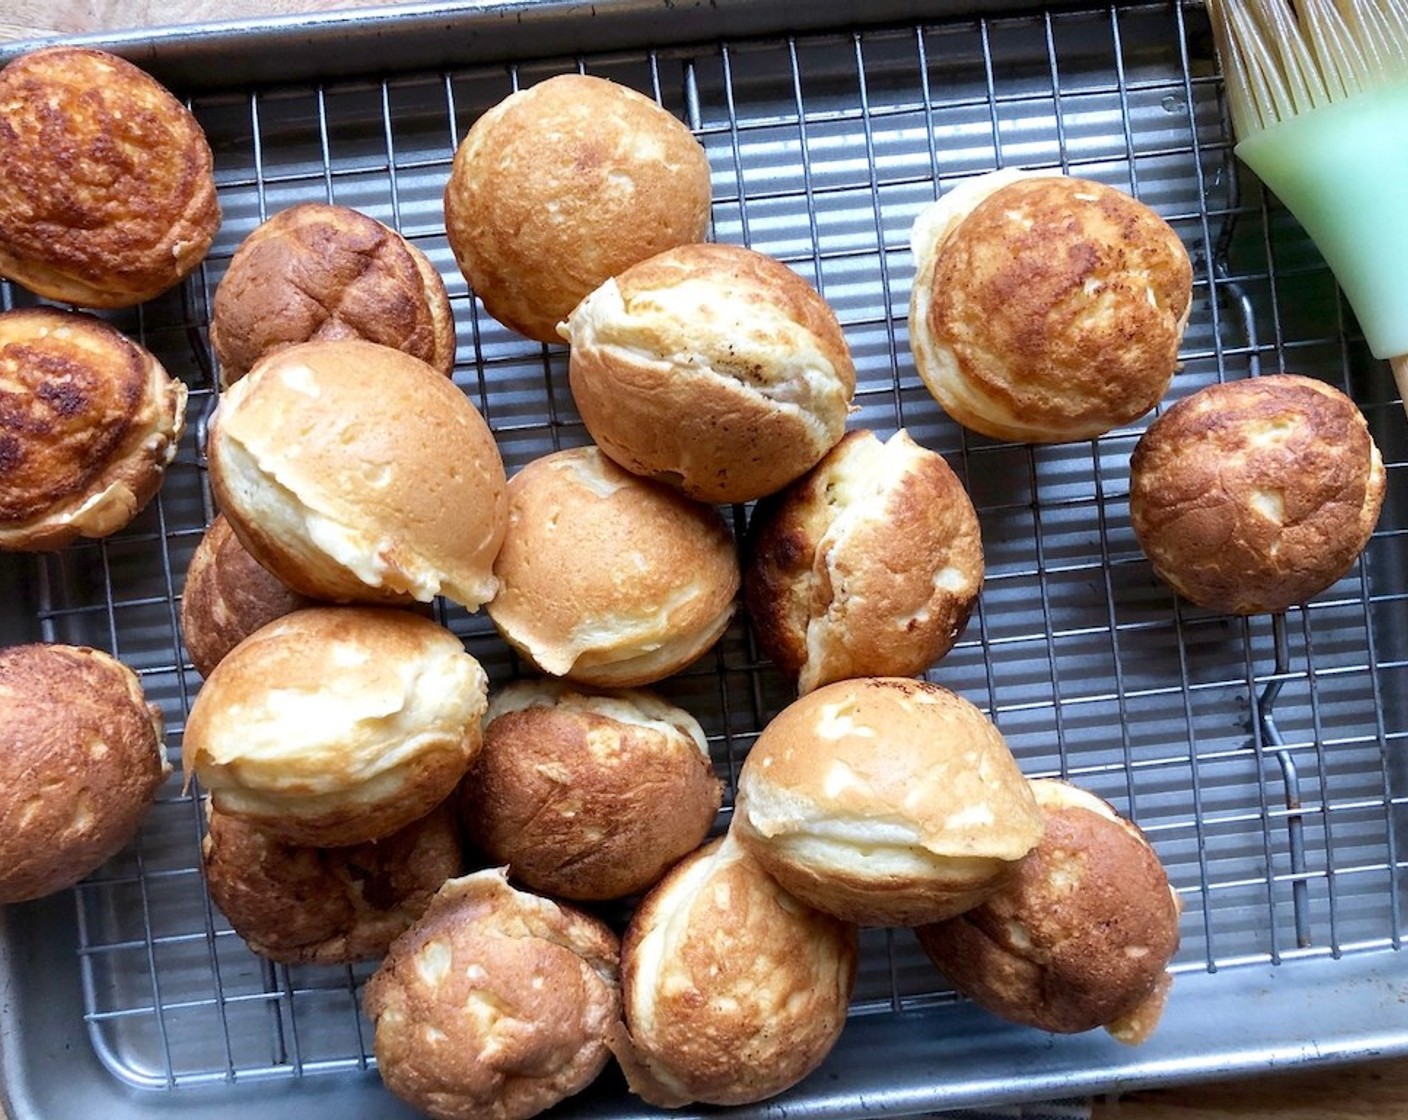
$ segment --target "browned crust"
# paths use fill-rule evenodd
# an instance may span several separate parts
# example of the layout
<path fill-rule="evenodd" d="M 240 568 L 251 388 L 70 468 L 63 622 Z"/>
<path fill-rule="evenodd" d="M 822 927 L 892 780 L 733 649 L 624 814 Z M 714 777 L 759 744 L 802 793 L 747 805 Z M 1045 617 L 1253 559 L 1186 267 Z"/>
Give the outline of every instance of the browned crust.
<path fill-rule="evenodd" d="M 162 748 L 163 725 L 160 709 L 145 702 L 137 676 L 109 655 L 86 647 L 35 644 L 0 650 L 0 727 L 4 727 L 5 745 L 0 771 L 0 905 L 37 898 L 68 887 L 106 862 L 133 838 L 170 770 Z"/>
<path fill-rule="evenodd" d="M 1071 1033 L 1115 1023 L 1149 1000 L 1166 981 L 1165 967 L 1179 945 L 1179 910 L 1157 855 L 1134 826 L 1079 807 L 1047 808 L 1045 838 L 1019 866 L 1009 883 L 979 906 L 952 920 L 915 931 L 926 953 L 963 994 L 1003 1018 L 1049 1031 Z"/>
<path fill-rule="evenodd" d="M 142 302 L 173 286 L 204 258 L 220 222 L 209 144 L 193 115 L 149 75 L 121 58 L 90 48 L 52 47 L 21 55 L 0 72 L 0 273 L 51 299 L 91 307 L 120 307 Z"/>
<path fill-rule="evenodd" d="M 403 350 L 449 376 L 455 360 L 455 331 L 444 283 L 424 253 L 389 227 L 353 209 L 321 203 L 302 203 L 279 212 L 249 234 L 236 251 L 214 295 L 209 339 L 220 363 L 222 384 L 228 386 L 241 377 L 266 353 L 313 339 L 357 338 Z"/>
<path fill-rule="evenodd" d="M 814 576 L 818 546 L 832 518 L 826 502 L 816 500 L 825 488 L 822 479 L 826 459 L 818 467 L 781 493 L 760 500 L 755 507 L 745 536 L 742 566 L 743 592 L 750 625 L 764 654 L 786 675 L 795 680 L 807 659 L 806 628 L 821 591 Z M 835 450 L 839 451 L 856 433 L 848 433 Z"/>
<path fill-rule="evenodd" d="M 1385 470 L 1362 414 L 1344 394 L 1323 382 L 1294 375 L 1270 375 L 1209 386 L 1174 405 L 1151 425 L 1136 447 L 1131 460 L 1130 516 L 1134 532 L 1157 574 L 1184 596 L 1209 609 L 1242 614 L 1283 611 L 1331 586 L 1351 568 L 1376 526 L 1385 491 Z M 1257 501 L 1280 505 L 1280 516 L 1270 516 Z"/>
<path fill-rule="evenodd" d="M 180 625 L 186 649 L 197 672 L 204 677 L 241 641 L 272 620 L 312 604 L 310 599 L 291 590 L 259 564 L 240 543 L 223 515 L 217 515 L 201 538 L 188 567 L 181 600 Z"/>
<path fill-rule="evenodd" d="M 616 83 L 585 75 L 560 75 L 511 96 L 476 122 L 456 153 L 445 194 L 446 232 L 459 266 L 490 314 L 516 331 L 546 344 L 560 341 L 556 329 L 582 298 L 611 276 L 667 248 L 702 240 L 708 229 L 711 186 L 707 154 L 683 124 L 646 97 Z"/>
<path fill-rule="evenodd" d="M 775 309 L 810 335 L 843 387 L 827 409 L 806 409 L 825 434 L 820 436 L 797 412 L 747 387 L 763 375 L 757 368 L 739 368 L 737 385 L 719 378 L 681 379 L 663 358 L 695 347 L 705 354 L 713 368 L 728 376 L 735 338 L 711 328 L 704 310 L 695 322 L 663 320 L 653 329 L 643 327 L 637 342 L 651 349 L 650 356 L 629 356 L 591 346 L 573 345 L 569 365 L 570 390 L 587 430 L 608 455 L 632 472 L 674 485 L 691 497 L 716 504 L 748 501 L 777 491 L 812 467 L 841 435 L 856 381 L 849 348 L 834 312 L 816 290 L 791 269 L 766 255 L 728 244 L 692 244 L 669 250 L 633 266 L 615 278 L 629 315 L 651 318 L 651 308 L 637 309 L 636 300 L 689 283 L 707 282 L 717 293 Z M 780 362 L 792 358 L 790 338 L 775 337 L 775 358 Z M 766 327 L 753 327 L 750 342 L 766 337 Z"/>
<path fill-rule="evenodd" d="M 83 313 L 38 307 L 0 312 L 0 549 L 49 550 L 63 548 L 85 535 L 106 535 L 126 525 L 152 498 L 162 482 L 167 461 L 184 429 L 186 389 L 167 375 L 154 356 L 99 319 Z M 95 526 L 81 527 L 71 519 L 86 499 L 115 487 L 109 510 Z"/>
<path fill-rule="evenodd" d="M 397 940 L 364 991 L 363 1008 L 375 1027 L 374 1049 L 381 1076 L 392 1093 L 438 1120 L 524 1120 L 590 1085 L 609 1059 L 604 1036 L 620 1015 L 617 938 L 600 922 L 566 907 L 541 908 L 525 902 L 506 885 L 492 890 L 475 882 L 496 874 L 488 872 L 447 883 L 421 919 Z"/>
<path fill-rule="evenodd" d="M 453 378 L 458 346 L 457 328 L 443 278 L 425 252 L 408 239 L 401 238 L 420 275 L 426 302 L 430 312 L 430 329 L 431 339 L 429 356 L 423 359 L 434 369 Z"/>
<path fill-rule="evenodd" d="M 619 898 L 638 893 L 655 883 L 669 866 L 704 842 L 721 803 L 722 787 L 707 758 L 686 734 L 626 723 L 597 712 L 539 705 L 500 715 L 485 725 L 483 748 L 460 788 L 469 837 L 491 860 L 509 865 L 510 874 L 531 888 L 565 898 L 587 900 Z"/>
<path fill-rule="evenodd" d="M 639 905 L 622 942 L 622 979 L 626 1024 L 615 1027 L 608 1041 L 634 1092 L 658 1107 L 678 1107 L 695 1101 L 721 1105 L 747 1104 L 770 1098 L 797 1083 L 821 1064 L 841 1033 L 856 975 L 858 935 L 854 926 L 808 908 L 789 898 L 752 858 L 740 851 L 689 893 L 688 874 L 699 860 L 712 858 L 725 841 L 716 841 L 676 866 Z M 660 924 L 670 925 L 672 940 L 657 977 L 642 976 L 641 941 Z M 653 999 L 653 1027 L 632 1018 L 632 1010 L 640 999 Z"/>
<path fill-rule="evenodd" d="M 528 464 L 508 482 L 508 531 L 493 567 L 502 587 L 487 609 L 502 634 L 533 660 L 537 658 L 514 636 L 536 635 L 538 655 L 570 646 L 574 630 L 585 623 L 653 617 L 667 604 L 673 604 L 660 617 L 659 638 L 676 639 L 708 631 L 731 605 L 741 581 L 732 537 L 719 513 L 666 487 L 623 471 L 593 447 L 552 453 Z M 631 648 L 629 641 L 619 645 L 608 635 L 578 658 L 594 666 Z M 568 468 L 575 461 L 599 469 L 614 491 L 603 497 Z M 686 662 L 661 666 L 646 678 L 614 682 L 623 685 L 655 681 L 683 667 Z M 681 592 L 693 585 L 699 591 L 678 602 Z M 698 648 L 687 661 L 705 652 Z"/>
<path fill-rule="evenodd" d="M 981 588 L 984 564 L 979 522 L 965 489 L 941 456 L 925 450 L 904 473 L 888 479 L 883 491 L 866 493 L 866 519 L 843 540 L 826 540 L 827 531 L 848 508 L 832 495 L 834 476 L 845 471 L 858 445 L 875 442 L 875 434 L 860 429 L 849 433 L 814 469 L 778 497 L 759 503 L 749 527 L 743 570 L 745 602 L 759 644 L 784 672 L 796 677 L 808 660 L 807 633 L 811 620 L 825 620 L 828 637 L 809 675 L 808 688 L 852 676 L 915 676 L 948 653 L 967 624 Z M 949 567 L 962 576 L 964 586 L 951 589 L 936 584 L 935 575 Z"/>
<path fill-rule="evenodd" d="M 950 349 L 969 392 L 991 400 L 1016 420 L 1013 424 L 972 409 L 931 381 L 940 402 L 961 424 L 995 438 L 1051 442 L 1094 436 L 1137 418 L 1160 401 L 1172 377 L 1191 299 L 1191 263 L 1179 237 L 1154 211 L 1118 190 L 1091 181 L 1055 176 L 1016 180 L 993 193 L 967 215 L 938 250 L 925 329 L 933 344 Z"/>
<path fill-rule="evenodd" d="M 316 848 L 284 844 L 246 823 L 212 810 L 202 848 L 206 881 L 211 897 L 252 951 L 272 960 L 288 963 L 342 964 L 379 957 L 425 910 L 432 896 L 447 879 L 462 873 L 464 861 L 456 815 L 447 803 L 382 840 L 341 848 Z"/>

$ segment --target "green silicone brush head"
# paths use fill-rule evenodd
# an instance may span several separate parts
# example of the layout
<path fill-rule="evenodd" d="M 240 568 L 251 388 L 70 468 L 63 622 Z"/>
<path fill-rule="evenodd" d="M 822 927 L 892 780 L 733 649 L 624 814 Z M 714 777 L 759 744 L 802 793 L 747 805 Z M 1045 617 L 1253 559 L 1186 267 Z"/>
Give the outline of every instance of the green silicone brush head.
<path fill-rule="evenodd" d="M 1394 82 L 1408 80 L 1408 3 L 1403 0 L 1303 0 L 1294 7 L 1285 0 L 1209 0 L 1209 8 L 1234 126 L 1239 140 L 1322 107 Z"/>
<path fill-rule="evenodd" d="M 1286 0 L 1208 0 L 1240 156 L 1300 221 L 1335 273 L 1376 357 L 1393 358 L 1408 354 L 1408 0 L 1300 0 L 1294 7 Z"/>

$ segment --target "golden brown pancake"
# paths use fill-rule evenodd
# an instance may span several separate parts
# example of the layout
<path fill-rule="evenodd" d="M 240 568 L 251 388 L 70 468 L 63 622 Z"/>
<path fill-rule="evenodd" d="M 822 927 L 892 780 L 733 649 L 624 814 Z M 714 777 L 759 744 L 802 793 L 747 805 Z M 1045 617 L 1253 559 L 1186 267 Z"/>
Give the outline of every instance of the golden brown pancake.
<path fill-rule="evenodd" d="M 786 892 L 729 833 L 680 861 L 640 903 L 622 940 L 621 969 L 624 1020 L 612 1028 L 607 1040 L 634 1093 L 660 1108 L 676 1108 L 695 1102 L 722 1105 L 750 1104 L 774 1096 L 800 1081 L 823 1062 L 841 1034 L 856 976 L 858 935 L 856 927 L 804 906 Z"/>
<path fill-rule="evenodd" d="M 340 964 L 382 956 L 393 940 L 423 914 L 433 895 L 448 879 L 464 871 L 460 834 L 451 806 L 446 804 L 381 840 L 344 847 L 322 848 L 285 844 L 249 824 L 210 809 L 202 850 L 206 880 L 213 900 L 251 950 L 272 960 L 290 963 Z"/>
<path fill-rule="evenodd" d="M 165 754 L 161 710 L 146 703 L 137 675 L 108 654 L 91 648 L 52 644 L 33 644 L 0 650 L 0 723 L 5 745 L 0 754 L 0 905 L 37 898 L 70 886 L 106 862 L 133 838 L 171 768 Z"/>
<path fill-rule="evenodd" d="M 496 692 L 483 719 L 484 746 L 461 784 L 460 795 L 467 832 L 475 846 L 497 864 L 507 865 L 516 881 L 556 897 L 583 900 L 613 899 L 637 894 L 655 884 L 670 866 L 703 843 L 720 807 L 722 788 L 711 764 L 705 732 L 689 713 L 644 690 L 591 691 L 546 677 L 513 682 Z"/>
<path fill-rule="evenodd" d="M 755 742 L 740 773 L 731 831 L 788 893 L 819 910 L 862 925 L 923 925 L 959 914 L 997 890 L 1041 837 L 1043 819 L 1029 787 L 998 728 L 973 703 L 938 685 L 906 678 L 861 678 L 835 682 L 808 693 L 773 717 Z"/>
<path fill-rule="evenodd" d="M 512 329 L 540 342 L 559 342 L 557 327 L 586 295 L 614 274 L 667 248 L 702 241 L 708 229 L 711 185 L 708 157 L 687 127 L 650 99 L 625 86 L 594 76 L 562 74 L 510 95 L 477 120 L 457 150 L 444 196 L 447 236 L 461 270 L 489 313 Z"/>
<path fill-rule="evenodd" d="M 814 466 L 843 434 L 855 388 L 854 363 L 837 317 L 818 291 L 792 269 L 765 254 L 727 244 L 691 244 L 662 252 L 605 281 L 575 308 L 560 332 L 570 343 L 570 387 L 583 422 L 601 449 L 626 470 L 675 486 L 694 499 L 718 504 L 746 502 L 779 490 Z"/>
<path fill-rule="evenodd" d="M 976 907 L 948 921 L 918 928 L 916 934 L 927 954 L 964 995 L 1003 1018 L 1053 1032 L 1075 1033 L 1103 1026 L 1122 1042 L 1141 1043 L 1158 1023 L 1169 984 L 1168 963 L 1178 948 L 1180 905 L 1158 856 L 1137 826 L 1119 817 L 1109 805 L 1088 793 L 1056 780 L 1031 782 L 1045 819 L 1045 834 L 1008 883 Z"/>
<path fill-rule="evenodd" d="M 391 1093 L 437 1120 L 526 1120 L 588 1086 L 610 1060 L 604 1037 L 621 1015 L 617 938 L 601 920 L 509 886 L 501 868 L 449 880 L 436 894 L 424 916 L 394 942 L 384 962 L 364 988 L 363 1009 L 374 1025 L 374 1049 L 380 1074 Z"/>
<path fill-rule="evenodd" d="M 323 606 L 305 609 L 273 621 L 240 644 L 216 667 L 197 695 L 185 727 L 183 759 L 188 781 L 198 779 L 218 810 L 245 821 L 290 844 L 332 847 L 382 839 L 432 810 L 450 795 L 481 748 L 481 718 L 487 706 L 487 677 L 454 634 L 424 617 L 389 609 Z"/>
<path fill-rule="evenodd" d="M 917 266 L 909 316 L 910 336 L 917 369 L 932 395 L 958 423 L 994 438 L 1047 444 L 1091 438 L 1137 418 L 1157 404 L 1170 384 L 1191 303 L 1191 263 L 1179 236 L 1157 213 L 1137 200 L 1101 183 L 1050 173 L 1003 170 L 982 176 L 947 193 L 916 221 L 911 239 Z"/>
<path fill-rule="evenodd" d="M 759 503 L 750 526 L 744 585 L 750 620 L 760 645 L 780 669 L 797 679 L 799 693 L 848 677 L 917 675 L 951 650 L 976 605 L 984 573 L 980 524 L 963 485 L 939 454 L 916 445 L 903 429 L 883 442 L 869 430 L 850 431 L 815 468 L 781 494 Z"/>
<path fill-rule="evenodd" d="M 505 475 L 499 449 L 485 420 L 458 386 L 422 361 L 399 350 L 358 339 L 321 339 L 290 346 L 265 356 L 250 373 L 224 392 L 210 425 L 207 442 L 211 485 L 218 505 L 251 555 L 289 586 L 314 598 L 347 601 L 428 603 L 440 593 L 473 611 L 494 595 L 498 585 L 491 569 L 506 529 Z"/>
<path fill-rule="evenodd" d="M 20 56 L 0 72 L 0 273 L 49 299 L 90 307 L 111 308 L 142 303 L 176 284 L 205 257 L 220 221 L 209 144 L 193 115 L 150 75 L 122 59 L 92 48 L 52 47 Z"/>
<path fill-rule="evenodd" d="M 251 232 L 237 249 L 215 293 L 209 339 L 220 364 L 221 381 L 226 387 L 244 375 L 262 355 L 291 345 L 316 339 L 362 339 L 405 351 L 448 376 L 453 369 L 456 345 L 455 330 L 444 282 L 424 253 L 389 227 L 351 208 L 319 203 L 303 203 L 279 212 Z"/>
<path fill-rule="evenodd" d="M 558 451 L 529 462 L 508 484 L 508 530 L 493 567 L 501 587 L 486 609 L 505 641 L 542 671 L 599 687 L 632 687 L 661 680 L 698 659 L 722 635 L 733 615 L 740 576 L 732 538 L 719 512 L 662 485 L 627 472 L 592 446 Z"/>
<path fill-rule="evenodd" d="M 1130 517 L 1133 530 L 1158 575 L 1185 597 L 1211 610 L 1240 614 L 1284 611 L 1326 589 L 1348 572 L 1374 532 L 1384 497 L 1387 472 L 1360 410 L 1344 393 L 1323 382 L 1297 375 L 1279 374 L 1211 385 L 1180 401 L 1152 423 L 1135 448 L 1131 461 Z"/>
<path fill-rule="evenodd" d="M 171 378 L 152 355 L 108 325 L 90 315 L 47 308 L 29 308 L 0 313 L 0 550 L 50 550 L 62 548 L 81 537 L 101 538 L 127 525 L 157 491 L 184 429 L 187 387 Z"/>

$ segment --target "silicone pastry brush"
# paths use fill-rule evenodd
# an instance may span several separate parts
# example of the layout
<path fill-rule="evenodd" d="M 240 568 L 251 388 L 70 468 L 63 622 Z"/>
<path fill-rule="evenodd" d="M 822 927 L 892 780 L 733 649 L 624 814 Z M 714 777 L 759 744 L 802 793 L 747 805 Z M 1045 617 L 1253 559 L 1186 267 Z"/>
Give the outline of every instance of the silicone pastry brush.
<path fill-rule="evenodd" d="M 1401 394 L 1408 405 L 1408 0 L 1297 0 L 1294 8 L 1285 0 L 1208 0 L 1240 157 L 1284 203 L 1322 252 L 1354 311 L 1374 357 L 1390 360 Z"/>

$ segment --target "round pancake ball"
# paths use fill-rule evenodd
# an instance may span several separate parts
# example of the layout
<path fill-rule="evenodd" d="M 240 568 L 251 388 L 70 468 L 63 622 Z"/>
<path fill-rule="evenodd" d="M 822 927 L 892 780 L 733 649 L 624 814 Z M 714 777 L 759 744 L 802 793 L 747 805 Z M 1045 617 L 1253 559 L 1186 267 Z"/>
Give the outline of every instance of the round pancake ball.
<path fill-rule="evenodd" d="M 493 696 L 484 720 L 484 745 L 460 787 L 460 801 L 469 838 L 493 861 L 507 865 L 513 878 L 533 889 L 567 899 L 596 900 L 625 897 L 648 889 L 672 864 L 704 842 L 720 806 L 722 789 L 711 762 L 703 729 L 689 713 L 642 689 L 601 691 L 578 688 L 555 678 L 540 678 L 510 683 Z"/>
<path fill-rule="evenodd" d="M 961 992 L 999 1017 L 1048 1031 L 1073 1034 L 1103 1026 L 1123 1042 L 1141 1042 L 1156 1026 L 1170 985 L 1166 966 L 1178 948 L 1180 905 L 1157 855 L 1139 830 L 1099 798 L 1060 781 L 1043 780 L 1030 783 L 1045 818 L 1045 835 L 1007 884 L 974 908 L 950 920 L 915 930 L 927 954 Z"/>
<path fill-rule="evenodd" d="M 1325 590 L 1349 571 L 1371 537 L 1383 503 L 1386 478 L 1382 458 L 1357 407 L 1342 392 L 1316 379 L 1282 374 L 1211 385 L 1177 403 L 1151 424 L 1136 446 L 1131 461 L 1130 517 L 1134 533 L 1158 575 L 1181 595 L 1210 610 L 1242 615 L 1281 612 Z"/>
<path fill-rule="evenodd" d="M 93 315 L 40 306 L 0 312 L 0 550 L 44 551 L 61 549 L 81 539 L 101 539 L 127 526 L 158 492 L 184 433 L 188 392 L 184 383 L 171 377 L 151 353 Z"/>
<path fill-rule="evenodd" d="M 433 898 L 423 917 L 397 939 L 364 990 L 363 1007 L 374 1028 L 373 1046 L 380 1075 L 393 1094 L 436 1120 L 525 1120 L 587 1087 L 609 1061 L 606 1036 L 621 1015 L 618 939 L 600 920 L 508 885 L 503 871 L 488 870 L 448 881 Z"/>
<path fill-rule="evenodd" d="M 426 909 L 432 896 L 447 880 L 464 872 L 464 859 L 456 816 L 449 802 L 380 840 L 333 848 L 286 844 L 249 823 L 216 811 L 207 802 L 207 830 L 201 846 L 206 882 L 212 899 L 252 951 L 271 960 L 288 963 L 342 964 L 379 957 Z"/>
<path fill-rule="evenodd" d="M 976 706 L 945 688 L 907 678 L 861 678 L 835 682 L 804 695 L 770 720 L 751 749 L 741 770 L 731 831 L 789 893 L 817 909 L 862 925 L 922 925 L 961 913 L 998 889 L 1042 836 L 1042 817 L 1027 782 L 998 729 Z"/>
<path fill-rule="evenodd" d="M 450 379 L 404 351 L 359 339 L 319 339 L 275 350 L 223 394 L 208 431 L 209 476 L 216 500 L 240 541 L 258 562 L 294 590 L 316 599 L 382 603 L 429 602 L 439 594 L 475 611 L 498 590 L 491 569 L 505 530 L 505 472 L 495 438 L 479 411 Z"/>
<path fill-rule="evenodd" d="M 178 283 L 204 259 L 220 223 L 210 146 L 196 118 L 156 80 L 124 59 L 96 49 L 58 45 L 21 55 L 0 71 L 0 245 L 0 273 L 50 300 L 95 308 L 127 307 L 150 299 Z"/>
<path fill-rule="evenodd" d="M 978 516 L 962 484 L 940 455 L 915 444 L 903 430 L 883 440 L 870 431 L 852 431 L 809 473 L 778 496 L 759 503 L 749 528 L 744 568 L 745 599 L 757 641 L 777 665 L 796 680 L 800 694 L 847 677 L 917 675 L 947 654 L 961 635 L 978 600 L 985 568 Z"/>
<path fill-rule="evenodd" d="M 137 674 L 106 653 L 91 648 L 52 644 L 31 644 L 0 650 L 0 905 L 34 899 L 67 888 L 98 868 L 132 840 L 171 769 L 165 752 L 161 711 L 146 702 Z"/>
<path fill-rule="evenodd" d="M 674 1108 L 695 1102 L 719 1105 L 744 1105 L 773 1097 L 798 1082 L 823 1062 L 841 1034 L 857 973 L 857 927 L 809 908 L 790 896 L 730 834 L 683 859 L 640 904 L 623 939 L 621 962 L 624 1018 L 607 1038 L 633 1092 L 657 1107 Z"/>
<path fill-rule="evenodd" d="M 607 280 L 576 307 L 562 332 L 571 344 L 569 375 L 572 394 L 587 429 L 602 450 L 631 472 L 673 485 L 692 498 L 717 504 L 745 502 L 777 491 L 811 468 L 842 436 L 855 388 L 855 369 L 837 317 L 818 292 L 793 270 L 765 255 L 734 245 L 702 244 L 665 251 Z"/>
<path fill-rule="evenodd" d="M 223 388 L 242 378 L 265 353 L 314 339 L 361 339 L 402 350 L 448 376 L 453 370 L 456 347 L 455 327 L 445 286 L 433 264 L 419 248 L 391 228 L 350 207 L 309 202 L 282 209 L 252 231 L 238 247 L 214 295 L 209 342 L 219 362 Z"/>
<path fill-rule="evenodd" d="M 508 484 L 508 530 L 493 569 L 501 590 L 486 608 L 500 633 L 513 648 L 544 672 L 600 687 L 632 687 L 663 679 L 699 658 L 723 634 L 733 616 L 740 575 L 733 540 L 718 511 L 664 486 L 625 471 L 592 446 L 551 453 L 527 464 Z"/>
<path fill-rule="evenodd" d="M 665 249 L 703 240 L 708 230 L 711 194 L 708 158 L 687 127 L 650 99 L 622 85 L 595 76 L 559 75 L 509 96 L 476 120 L 456 152 L 444 198 L 447 237 L 461 270 L 488 312 L 511 329 L 543 343 L 559 342 L 557 327 L 580 301 L 606 279 Z"/>
<path fill-rule="evenodd" d="M 1142 416 L 1163 397 L 1177 366 L 1179 348 L 1191 305 L 1192 264 L 1179 237 L 1159 215 L 1136 199 L 1103 184 L 1053 173 L 1004 170 L 979 177 L 948 192 L 916 220 L 911 239 L 917 267 L 909 314 L 910 342 L 919 374 L 938 403 L 961 425 L 996 439 L 1055 444 L 1091 438 Z"/>
<path fill-rule="evenodd" d="M 411 612 L 382 608 L 320 606 L 299 610 L 273 621 L 243 641 L 217 665 L 198 693 L 186 724 L 183 761 L 189 775 L 198 778 L 216 810 L 248 823 L 288 844 L 325 847 L 346 846 L 384 838 L 431 811 L 452 793 L 482 745 L 480 719 L 487 705 L 487 679 L 480 665 L 451 631 Z"/>

